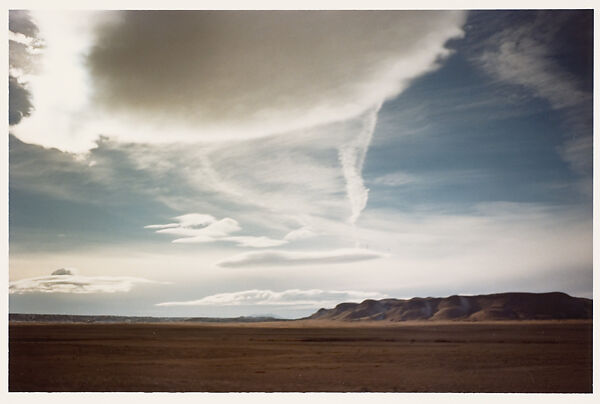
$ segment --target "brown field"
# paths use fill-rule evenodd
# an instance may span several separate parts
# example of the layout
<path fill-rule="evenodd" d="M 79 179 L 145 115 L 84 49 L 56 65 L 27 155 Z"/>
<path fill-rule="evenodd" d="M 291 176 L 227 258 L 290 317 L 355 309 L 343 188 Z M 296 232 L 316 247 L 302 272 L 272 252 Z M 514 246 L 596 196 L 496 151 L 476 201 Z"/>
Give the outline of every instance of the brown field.
<path fill-rule="evenodd" d="M 252 324 L 57 324 L 9 323 L 9 391 L 108 391 L 307 392 L 592 392 L 592 320 L 575 321 L 486 322 L 352 323 L 310 321 Z"/>

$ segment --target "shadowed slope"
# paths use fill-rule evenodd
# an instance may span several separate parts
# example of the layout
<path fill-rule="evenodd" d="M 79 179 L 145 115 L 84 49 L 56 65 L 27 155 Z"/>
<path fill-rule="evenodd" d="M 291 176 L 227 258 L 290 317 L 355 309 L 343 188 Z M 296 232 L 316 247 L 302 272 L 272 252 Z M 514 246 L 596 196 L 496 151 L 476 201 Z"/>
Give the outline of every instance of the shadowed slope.
<path fill-rule="evenodd" d="M 397 321 L 420 320 L 469 320 L 473 321 L 506 320 L 567 319 L 583 319 L 592 318 L 592 299 L 572 297 L 559 291 L 551 293 L 506 293 L 471 296 L 461 296 L 455 295 L 444 298 L 414 298 L 407 300 L 398 299 L 366 300 L 361 303 L 342 303 L 331 309 L 320 309 L 308 319 L 353 321 L 358 320 L 380 320 Z"/>

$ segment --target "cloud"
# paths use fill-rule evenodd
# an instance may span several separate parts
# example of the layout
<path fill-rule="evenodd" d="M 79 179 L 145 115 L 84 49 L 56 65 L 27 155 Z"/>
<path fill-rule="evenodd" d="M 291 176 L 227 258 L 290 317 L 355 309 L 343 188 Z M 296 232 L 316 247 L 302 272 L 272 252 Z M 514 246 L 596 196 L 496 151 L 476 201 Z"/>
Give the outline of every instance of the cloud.
<path fill-rule="evenodd" d="M 14 33 L 21 34 L 27 37 L 36 37 L 39 31 L 37 25 L 32 21 L 31 16 L 29 11 L 23 10 L 9 10 L 9 30 Z"/>
<path fill-rule="evenodd" d="M 360 173 L 373 133 L 379 108 L 385 100 L 396 96 L 416 78 L 439 67 L 442 59 L 450 53 L 444 46 L 449 39 L 461 36 L 466 13 L 458 11 L 143 11 L 64 13 L 36 11 L 35 16 L 47 45 L 43 57 L 48 68 L 32 82 L 32 91 L 36 98 L 36 114 L 20 125 L 14 133 L 22 140 L 71 151 L 88 151 L 101 132 L 120 142 L 164 143 L 245 140 L 277 134 L 280 138 L 311 137 L 335 151 L 335 162 L 341 165 L 343 184 L 350 213 L 335 207 L 339 200 L 331 201 L 337 189 L 319 187 L 321 182 L 338 182 L 338 174 L 325 176 L 315 187 L 327 194 L 326 210 L 347 213 L 344 219 L 354 224 L 367 204 L 368 192 Z M 247 197 L 254 203 L 284 206 L 275 209 L 290 209 L 285 192 L 279 192 L 286 184 L 272 184 L 277 171 L 268 166 L 268 195 L 261 189 L 249 190 L 218 167 L 220 161 L 235 167 L 235 161 L 205 155 L 194 182 L 207 182 L 216 191 Z M 290 172 L 301 178 L 316 171 L 333 171 L 330 163 L 321 165 L 300 176 L 303 160 L 298 163 L 287 163 L 282 175 Z M 67 76 L 69 84 L 64 90 L 56 88 Z M 331 136 L 331 126 L 346 133 Z M 208 239 L 200 234 L 195 242 L 203 242 Z M 301 197 L 312 203 L 312 194 Z M 350 125 L 333 125 L 352 120 Z M 338 138 L 333 146 L 329 137 Z"/>
<path fill-rule="evenodd" d="M 62 268 L 55 271 L 49 276 L 36 277 L 17 280 L 9 283 L 9 294 L 38 293 L 74 293 L 79 294 L 102 293 L 129 292 L 135 284 L 144 283 L 158 283 L 155 281 L 134 277 L 104 277 L 100 276 L 96 277 L 77 275 L 77 270 L 70 268 Z"/>
<path fill-rule="evenodd" d="M 184 11 L 124 11 L 97 27 L 95 39 L 86 64 L 94 78 L 94 94 L 99 104 L 114 112 L 125 112 L 149 119 L 159 116 L 172 122 L 185 121 L 210 129 L 234 122 L 248 134 L 257 131 L 276 133 L 355 116 L 399 93 L 411 79 L 434 68 L 438 58 L 448 53 L 443 46 L 448 39 L 461 35 L 464 13 L 428 11 Z M 196 136 L 206 137 L 207 131 L 197 131 Z M 161 69 L 147 69 L 150 65 Z"/>
<path fill-rule="evenodd" d="M 284 240 L 293 241 L 306 239 L 314 237 L 316 234 L 310 227 L 306 226 L 293 230 L 284 236 Z"/>
<path fill-rule="evenodd" d="M 591 174 L 593 169 L 593 136 L 586 136 L 584 137 L 574 138 L 565 142 L 563 146 L 559 151 L 563 159 L 568 162 L 574 171 L 583 174 Z"/>
<path fill-rule="evenodd" d="M 172 241 L 174 243 L 186 244 L 207 243 L 219 241 L 228 241 L 233 242 L 242 247 L 249 247 L 258 248 L 273 247 L 289 243 L 287 240 L 274 239 L 263 236 L 230 236 L 230 234 L 240 231 L 242 228 L 236 220 L 229 218 L 225 218 L 218 220 L 210 215 L 193 213 L 175 217 L 178 223 L 160 224 L 144 226 L 148 229 L 156 229 L 156 233 L 183 236 Z"/>
<path fill-rule="evenodd" d="M 553 109 L 559 110 L 564 119 L 563 123 L 570 139 L 559 152 L 565 161 L 579 174 L 591 177 L 593 114 L 592 74 L 593 58 L 593 13 L 588 10 L 534 11 L 524 14 L 525 18 L 516 21 L 484 41 L 480 51 L 474 59 L 475 63 L 501 82 L 519 85 L 528 90 L 537 97 L 546 100 Z"/>
<path fill-rule="evenodd" d="M 327 307 L 333 306 L 341 302 L 360 302 L 366 299 L 380 299 L 387 296 L 376 292 L 327 290 L 313 289 L 306 290 L 292 289 L 279 292 L 275 292 L 271 290 L 255 290 L 250 290 L 228 293 L 223 293 L 207 296 L 199 300 L 187 301 L 179 301 L 158 303 L 157 306 L 253 306 L 257 305 L 280 306 Z"/>
<path fill-rule="evenodd" d="M 38 113 L 34 120 L 15 134 L 23 140 L 71 151 L 88 151 L 100 132 L 125 141 L 162 143 L 169 142 L 244 139 L 292 131 L 355 117 L 397 95 L 414 79 L 436 68 L 449 52 L 444 46 L 447 40 L 461 36 L 466 13 L 462 11 L 185 11 L 33 12 L 47 47 L 44 52 L 45 69 L 32 84 Z M 66 79 L 70 84 L 60 91 L 57 84 Z"/>
<path fill-rule="evenodd" d="M 12 76 L 9 76 L 9 125 L 15 125 L 21 122 L 24 117 L 30 116 L 33 110 L 33 105 L 31 102 L 31 95 L 26 86 L 18 82 L 16 78 Z"/>
<path fill-rule="evenodd" d="M 222 239 L 224 240 L 236 242 L 239 246 L 246 247 L 262 248 L 279 246 L 289 243 L 285 240 L 274 239 L 262 236 L 257 237 L 251 236 L 238 236 L 236 237 L 229 237 Z"/>
<path fill-rule="evenodd" d="M 377 115 L 382 104 L 367 113 L 363 119 L 363 128 L 358 133 L 355 139 L 348 143 L 342 145 L 339 149 L 339 158 L 346 183 L 346 191 L 351 207 L 352 214 L 349 219 L 349 223 L 355 223 L 361 213 L 367 205 L 368 197 L 368 190 L 364 185 L 362 177 L 362 170 L 364 163 L 365 157 L 375 129 L 377 119 Z"/>
<path fill-rule="evenodd" d="M 578 22 L 570 20 L 568 14 L 552 15 L 542 11 L 529 15 L 533 18 L 520 23 L 514 24 L 492 36 L 485 43 L 485 49 L 478 57 L 477 61 L 480 66 L 498 79 L 527 87 L 538 96 L 547 100 L 553 108 L 558 109 L 576 105 L 591 99 L 591 95 L 582 89 L 577 77 L 570 73 L 557 62 L 556 52 L 560 45 L 561 26 Z"/>
<path fill-rule="evenodd" d="M 212 215 L 204 214 L 193 213 L 191 214 L 187 214 L 179 216 L 175 218 L 180 224 L 182 226 L 187 227 L 202 226 L 206 226 L 214 223 L 217 221 Z"/>
<path fill-rule="evenodd" d="M 36 65 L 38 61 L 38 51 L 42 47 L 42 43 L 37 38 L 38 28 L 27 11 L 21 10 L 9 10 L 9 125 L 13 126 L 19 124 L 24 117 L 29 117 L 32 113 L 34 109 L 32 101 L 32 95 L 28 87 L 28 75 L 36 71 Z"/>
<path fill-rule="evenodd" d="M 51 273 L 52 276 L 57 275 L 75 275 L 79 272 L 74 268 L 61 268 L 57 270 L 56 270 Z"/>
<path fill-rule="evenodd" d="M 395 172 L 387 174 L 377 177 L 371 181 L 375 184 L 382 185 L 390 187 L 397 187 L 413 183 L 418 180 L 415 176 L 404 172 Z"/>
<path fill-rule="evenodd" d="M 199 240 L 205 239 L 209 241 L 220 239 L 230 234 L 242 230 L 238 223 L 238 222 L 230 218 L 224 218 L 200 228 L 183 223 L 176 227 L 168 227 L 157 230 L 156 233 L 165 234 L 169 234 L 179 236 L 183 236 L 187 238 L 195 238 Z"/>
<path fill-rule="evenodd" d="M 299 252 L 287 251 L 266 251 L 242 253 L 218 262 L 217 265 L 223 267 L 269 266 L 310 265 L 320 265 L 352 262 L 376 259 L 385 257 L 384 254 L 375 251 L 364 249 L 356 248 L 354 249 L 342 249 L 327 251 Z"/>
<path fill-rule="evenodd" d="M 381 279 L 400 285 L 408 290 L 412 288 L 439 288 L 460 289 L 468 285 L 475 291 L 483 285 L 494 285 L 500 282 L 550 290 L 566 286 L 544 279 L 544 275 L 554 273 L 572 274 L 580 279 L 591 279 L 593 264 L 593 227 L 589 207 L 573 205 L 560 206 L 547 204 L 497 202 L 477 204 L 474 210 L 468 213 L 457 213 L 437 212 L 425 209 L 408 214 L 388 209 L 373 209 L 364 214 L 361 234 L 368 243 L 382 251 L 393 251 L 390 259 L 372 263 L 373 271 L 361 275 L 361 288 L 380 288 Z M 535 285 L 534 279 L 543 279 L 543 284 Z"/>

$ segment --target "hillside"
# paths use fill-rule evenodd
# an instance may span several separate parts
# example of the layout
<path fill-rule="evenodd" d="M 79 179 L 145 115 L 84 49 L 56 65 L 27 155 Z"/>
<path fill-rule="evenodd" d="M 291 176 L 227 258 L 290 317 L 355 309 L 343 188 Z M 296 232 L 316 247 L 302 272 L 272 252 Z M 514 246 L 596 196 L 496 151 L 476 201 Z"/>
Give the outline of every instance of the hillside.
<path fill-rule="evenodd" d="M 331 309 L 321 309 L 307 318 L 317 320 L 335 320 L 350 321 L 373 320 L 399 321 L 420 320 L 460 320 L 477 321 L 559 319 L 585 319 L 592 318 L 592 299 L 572 297 L 559 291 L 550 293 L 505 293 L 471 296 L 463 296 L 455 295 L 443 298 L 428 298 L 366 300 L 361 303 L 342 303 Z"/>

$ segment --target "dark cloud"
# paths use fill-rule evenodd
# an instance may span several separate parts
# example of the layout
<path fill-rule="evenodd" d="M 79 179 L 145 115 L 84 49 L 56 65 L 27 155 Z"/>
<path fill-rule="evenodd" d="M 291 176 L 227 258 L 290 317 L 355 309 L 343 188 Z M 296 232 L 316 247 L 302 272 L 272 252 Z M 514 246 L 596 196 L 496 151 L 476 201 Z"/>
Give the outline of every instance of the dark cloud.
<path fill-rule="evenodd" d="M 22 76 L 25 73 L 31 73 L 35 71 L 36 60 L 38 56 L 33 50 L 42 46 L 39 40 L 37 40 L 38 28 L 32 20 L 30 15 L 27 11 L 19 10 L 11 10 L 9 13 L 9 28 L 12 33 L 26 35 L 31 41 L 20 42 L 20 40 L 9 40 L 9 65 L 10 69 L 9 80 L 9 125 L 16 125 L 25 117 L 30 116 L 33 111 L 32 97 Z"/>
<path fill-rule="evenodd" d="M 27 67 L 31 66 L 32 58 L 28 45 L 13 40 L 9 40 L 9 61 L 10 67 L 19 69 L 23 69 L 31 70 Z"/>
<path fill-rule="evenodd" d="M 9 125 L 16 125 L 25 117 L 30 116 L 33 110 L 33 106 L 31 102 L 31 94 L 24 85 L 20 84 L 16 78 L 9 76 Z"/>
<path fill-rule="evenodd" d="M 52 276 L 57 275 L 76 275 L 76 271 L 70 268 L 61 268 L 57 270 L 56 270 L 51 273 Z"/>
<path fill-rule="evenodd" d="M 88 66 L 94 78 L 95 95 L 100 104 L 113 111 L 133 112 L 146 118 L 182 120 L 209 125 L 260 123 L 261 130 L 268 131 L 269 123 L 292 125 L 290 121 L 307 121 L 357 113 L 399 92 L 410 80 L 434 67 L 437 59 L 446 53 L 443 46 L 447 39 L 461 34 L 463 14 L 458 12 L 360 12 L 268 11 L 131 11 L 121 13 L 98 29 L 95 42 L 88 57 Z"/>
<path fill-rule="evenodd" d="M 29 11 L 23 10 L 9 10 L 9 30 L 15 33 L 19 33 L 32 38 L 37 36 L 39 31 L 37 25 L 33 22 Z"/>

